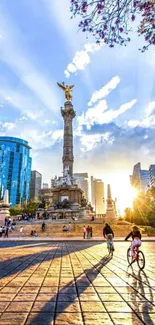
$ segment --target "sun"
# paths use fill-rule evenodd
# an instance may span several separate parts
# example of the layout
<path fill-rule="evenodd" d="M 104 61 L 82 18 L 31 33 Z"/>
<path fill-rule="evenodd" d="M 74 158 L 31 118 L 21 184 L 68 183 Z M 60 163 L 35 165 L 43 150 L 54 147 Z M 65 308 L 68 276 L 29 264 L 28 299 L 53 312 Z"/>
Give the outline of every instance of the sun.
<path fill-rule="evenodd" d="M 128 175 L 125 173 L 119 172 L 121 173 L 114 174 L 112 175 L 111 186 L 113 197 L 116 197 L 117 199 L 117 206 L 118 210 L 122 213 L 124 212 L 125 208 L 130 207 L 132 208 L 134 199 L 137 197 L 138 193 L 138 191 L 134 188 L 131 185 L 129 179 L 129 175 Z"/>
<path fill-rule="evenodd" d="M 132 187 L 131 187 L 130 191 L 130 195 L 133 200 L 138 196 L 138 190 Z"/>

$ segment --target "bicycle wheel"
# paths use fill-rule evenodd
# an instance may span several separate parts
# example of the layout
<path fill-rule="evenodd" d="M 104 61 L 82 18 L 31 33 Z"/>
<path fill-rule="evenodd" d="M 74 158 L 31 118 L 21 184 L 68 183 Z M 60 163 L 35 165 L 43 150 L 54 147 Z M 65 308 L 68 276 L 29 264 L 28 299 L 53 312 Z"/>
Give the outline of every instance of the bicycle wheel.
<path fill-rule="evenodd" d="M 127 251 L 127 260 L 130 265 L 132 261 L 131 251 L 130 253 L 130 246 Z"/>
<path fill-rule="evenodd" d="M 145 257 L 143 252 L 139 250 L 137 254 L 138 259 L 137 257 L 137 263 L 139 267 L 141 270 L 144 269 L 145 265 Z"/>

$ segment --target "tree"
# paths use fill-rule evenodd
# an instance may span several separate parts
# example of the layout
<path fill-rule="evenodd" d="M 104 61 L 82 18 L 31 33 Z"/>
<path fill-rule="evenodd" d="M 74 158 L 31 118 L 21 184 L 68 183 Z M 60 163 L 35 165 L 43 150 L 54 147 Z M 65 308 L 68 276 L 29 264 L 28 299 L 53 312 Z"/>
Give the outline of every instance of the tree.
<path fill-rule="evenodd" d="M 27 213 L 30 214 L 28 213 L 35 214 L 36 211 L 38 207 L 39 202 L 33 201 L 35 202 L 31 202 L 26 205 L 23 209 L 23 213 Z"/>
<path fill-rule="evenodd" d="M 10 216 L 14 216 L 21 215 L 23 212 L 23 210 L 19 207 L 14 206 L 16 207 L 11 207 L 9 208 L 10 214 Z"/>
<path fill-rule="evenodd" d="M 136 18 L 141 18 L 140 22 L 137 29 L 138 36 L 143 35 L 145 40 L 146 44 L 141 50 L 143 52 L 151 45 L 155 45 L 155 0 L 147 0 L 149 1 L 141 0 L 71 0 L 71 5 L 70 9 L 72 13 L 72 18 L 78 15 L 82 17 L 82 19 L 79 24 L 79 28 L 84 32 L 87 32 L 94 35 L 97 43 L 103 42 L 107 44 L 111 47 L 113 47 L 117 44 L 126 46 L 130 39 L 129 35 L 132 29 L 132 22 L 134 22 Z"/>
<path fill-rule="evenodd" d="M 131 223 L 133 222 L 133 212 L 131 208 L 126 208 L 124 212 L 124 214 L 125 220 Z"/>

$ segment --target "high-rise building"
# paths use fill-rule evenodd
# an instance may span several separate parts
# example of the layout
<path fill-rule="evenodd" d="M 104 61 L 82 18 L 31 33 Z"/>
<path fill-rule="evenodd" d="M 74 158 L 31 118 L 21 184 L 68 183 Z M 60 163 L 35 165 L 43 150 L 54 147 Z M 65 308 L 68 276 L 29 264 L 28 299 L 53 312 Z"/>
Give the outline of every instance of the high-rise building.
<path fill-rule="evenodd" d="M 150 164 L 149 170 L 150 184 L 151 187 L 155 187 L 155 164 L 151 165 Z"/>
<path fill-rule="evenodd" d="M 136 165 L 134 165 L 133 169 L 133 173 L 134 174 L 130 175 L 130 180 L 132 187 L 133 187 L 139 191 L 140 189 L 140 175 L 141 165 L 139 161 Z"/>
<path fill-rule="evenodd" d="M 31 175 L 30 190 L 30 200 L 33 201 L 38 201 L 39 197 L 39 191 L 41 190 L 42 180 L 42 176 L 38 171 L 34 170 L 35 171 L 31 171 Z"/>
<path fill-rule="evenodd" d="M 79 188 L 81 188 L 83 190 L 85 197 L 87 200 L 88 202 L 89 200 L 89 193 L 88 184 L 89 186 L 88 179 L 88 173 L 74 173 L 74 175 L 73 175 L 76 180 L 76 182 Z"/>
<path fill-rule="evenodd" d="M 148 188 L 148 187 L 150 183 L 149 170 L 140 170 L 140 191 L 144 192 L 145 193 Z"/>
<path fill-rule="evenodd" d="M 96 215 L 104 214 L 105 213 L 104 196 L 104 184 L 102 180 L 100 179 L 95 179 L 92 175 L 91 177 L 91 203 L 96 213 Z"/>
<path fill-rule="evenodd" d="M 132 187 L 133 187 L 138 191 L 142 192 L 146 192 L 146 188 L 147 189 L 150 182 L 149 171 L 150 170 L 143 170 L 142 171 L 140 162 L 138 162 L 135 166 L 134 164 L 133 173 L 134 174 L 130 175 L 130 180 Z"/>
<path fill-rule="evenodd" d="M 29 191 L 31 172 L 31 162 L 30 151 L 31 147 L 29 146 L 27 141 L 18 138 L 1 136 L 0 139 L 0 196 L 2 200 L 5 190 L 8 189 L 9 191 L 9 200 L 14 207 L 17 204 L 21 205 L 29 200 Z"/>
<path fill-rule="evenodd" d="M 49 188 L 48 183 L 43 183 L 43 189 L 48 189 Z"/>

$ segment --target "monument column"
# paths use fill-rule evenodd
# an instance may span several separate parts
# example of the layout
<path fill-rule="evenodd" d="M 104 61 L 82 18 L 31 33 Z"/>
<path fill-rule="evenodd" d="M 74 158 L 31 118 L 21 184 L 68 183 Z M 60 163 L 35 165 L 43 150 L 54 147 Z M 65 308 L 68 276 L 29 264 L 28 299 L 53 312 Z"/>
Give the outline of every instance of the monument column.
<path fill-rule="evenodd" d="M 66 170 L 68 170 L 68 173 L 72 178 L 73 174 L 73 163 L 74 159 L 73 152 L 73 138 L 72 121 L 76 114 L 75 112 L 72 104 L 71 101 L 66 101 L 64 105 L 64 109 L 61 109 L 61 113 L 64 120 L 64 136 L 63 151 L 63 155 L 62 159 L 63 163 L 63 176 L 66 176 Z"/>
<path fill-rule="evenodd" d="M 116 223 L 116 214 L 115 216 L 114 206 L 111 194 L 111 191 L 110 184 L 108 184 L 107 191 L 107 205 L 106 214 L 105 221 L 109 223 Z"/>

